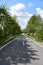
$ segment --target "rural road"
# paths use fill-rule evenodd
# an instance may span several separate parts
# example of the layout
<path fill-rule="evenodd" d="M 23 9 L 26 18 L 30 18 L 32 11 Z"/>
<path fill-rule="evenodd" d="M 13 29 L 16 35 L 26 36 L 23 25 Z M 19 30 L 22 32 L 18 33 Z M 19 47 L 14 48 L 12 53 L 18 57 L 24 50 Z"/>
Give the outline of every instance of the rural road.
<path fill-rule="evenodd" d="M 33 41 L 29 38 L 22 34 L 15 39 L 12 40 L 14 41 L 12 41 L 7 45 L 1 49 L 0 50 L 0 65 L 43 65 L 43 48 L 42 47 L 38 45 Z"/>

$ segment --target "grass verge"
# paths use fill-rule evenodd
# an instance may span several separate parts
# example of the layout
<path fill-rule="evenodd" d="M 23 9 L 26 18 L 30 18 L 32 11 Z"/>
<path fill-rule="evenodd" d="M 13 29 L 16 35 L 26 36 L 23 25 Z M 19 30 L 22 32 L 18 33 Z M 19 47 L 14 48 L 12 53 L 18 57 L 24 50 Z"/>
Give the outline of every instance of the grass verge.
<path fill-rule="evenodd" d="M 8 35 L 7 37 L 1 38 L 0 39 L 0 47 L 1 47 L 7 43 L 8 42 L 15 38 L 17 36 L 11 36 L 9 37 Z"/>

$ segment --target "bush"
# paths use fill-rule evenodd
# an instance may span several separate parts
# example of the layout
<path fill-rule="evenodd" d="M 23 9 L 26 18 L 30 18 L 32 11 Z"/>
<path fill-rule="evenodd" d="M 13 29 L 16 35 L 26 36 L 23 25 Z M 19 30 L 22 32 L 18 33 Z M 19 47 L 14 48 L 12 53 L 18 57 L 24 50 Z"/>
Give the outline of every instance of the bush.
<path fill-rule="evenodd" d="M 37 34 L 33 37 L 37 38 L 35 39 L 39 41 L 43 40 L 43 30 L 39 30 L 35 33 Z"/>

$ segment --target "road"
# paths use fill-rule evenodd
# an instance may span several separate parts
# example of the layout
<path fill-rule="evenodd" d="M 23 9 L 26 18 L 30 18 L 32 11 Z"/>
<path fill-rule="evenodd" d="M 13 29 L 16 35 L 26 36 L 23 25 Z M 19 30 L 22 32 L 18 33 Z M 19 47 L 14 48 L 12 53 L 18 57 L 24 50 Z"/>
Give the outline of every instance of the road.
<path fill-rule="evenodd" d="M 36 45 L 34 41 L 24 35 L 20 34 L 22 35 L 18 36 L 16 39 L 12 39 L 14 40 L 9 43 L 9 44 L 4 47 L 5 48 L 0 49 L 0 65 L 43 65 L 43 48 L 37 45 L 37 43 Z"/>

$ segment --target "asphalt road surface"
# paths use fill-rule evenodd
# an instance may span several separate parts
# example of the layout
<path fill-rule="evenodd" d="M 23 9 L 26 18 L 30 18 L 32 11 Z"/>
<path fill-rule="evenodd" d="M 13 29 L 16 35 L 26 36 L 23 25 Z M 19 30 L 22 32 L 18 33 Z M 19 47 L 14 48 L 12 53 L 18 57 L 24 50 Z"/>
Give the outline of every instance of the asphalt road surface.
<path fill-rule="evenodd" d="M 22 35 L 18 36 L 15 40 L 14 38 L 13 41 L 11 41 L 8 45 L 1 49 L 0 50 L 0 65 L 43 65 L 43 48 L 39 46 L 36 44 L 35 43 L 34 41 L 33 41 L 29 38 L 24 35 Z"/>

